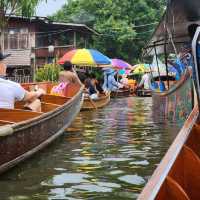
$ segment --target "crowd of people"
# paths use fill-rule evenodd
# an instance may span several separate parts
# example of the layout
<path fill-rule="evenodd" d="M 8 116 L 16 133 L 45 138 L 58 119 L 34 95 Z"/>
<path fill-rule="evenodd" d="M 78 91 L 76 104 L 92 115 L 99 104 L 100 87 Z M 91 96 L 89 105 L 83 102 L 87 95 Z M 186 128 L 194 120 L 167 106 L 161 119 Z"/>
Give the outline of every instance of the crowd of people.
<path fill-rule="evenodd" d="M 51 93 L 55 95 L 62 95 L 68 84 L 75 84 L 81 86 L 84 84 L 85 88 L 85 92 L 87 96 L 94 100 L 99 98 L 100 94 L 104 94 L 108 92 L 117 91 L 124 89 L 130 89 L 129 80 L 125 74 L 120 77 L 117 75 L 117 71 L 111 68 L 107 68 L 103 69 L 103 81 L 97 79 L 94 73 L 78 73 L 75 71 L 71 62 L 65 62 L 63 66 L 64 70 L 60 72 L 59 77 L 59 84 L 52 88 Z M 41 103 L 39 99 L 40 96 L 45 94 L 45 90 L 39 89 L 36 91 L 28 91 L 24 89 L 21 85 L 12 81 L 5 79 L 6 73 L 6 66 L 3 61 L 6 57 L 0 52 L 0 89 L 1 93 L 0 98 L 0 108 L 14 109 L 15 101 L 25 101 L 25 108 L 28 109 L 39 112 L 41 112 Z M 173 66 L 176 70 L 175 80 L 179 80 L 184 73 L 186 68 L 192 68 L 192 76 L 195 80 L 195 73 L 193 60 L 191 52 L 191 43 L 186 45 L 187 46 L 183 46 L 176 59 L 172 60 L 168 59 L 168 66 Z M 142 88 L 146 90 L 152 89 L 152 74 L 150 70 L 146 70 L 144 74 L 141 79 L 140 83 L 137 86 L 134 82 L 134 90 Z M 188 32 L 191 39 L 191 41 L 194 36 L 198 24 L 191 24 L 188 28 Z M 200 57 L 199 55 L 196 56 Z"/>

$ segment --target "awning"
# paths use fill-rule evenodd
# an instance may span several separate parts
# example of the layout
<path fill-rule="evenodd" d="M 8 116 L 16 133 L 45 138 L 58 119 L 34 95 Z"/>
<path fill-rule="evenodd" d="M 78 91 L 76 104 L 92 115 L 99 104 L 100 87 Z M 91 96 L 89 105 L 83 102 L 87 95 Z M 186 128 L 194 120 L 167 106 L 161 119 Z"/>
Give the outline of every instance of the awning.
<path fill-rule="evenodd" d="M 189 25 L 195 23 L 200 25 L 200 0 L 169 0 L 168 3 L 168 7 L 163 17 L 152 36 L 152 37 L 148 44 L 144 49 L 143 55 L 145 56 L 154 54 L 153 48 L 155 45 L 157 49 L 157 53 L 159 54 L 164 52 L 164 44 L 167 43 L 167 52 L 170 52 L 175 53 L 174 48 L 172 44 L 172 39 L 176 47 L 177 51 L 179 51 L 181 46 L 186 42 L 190 42 L 190 38 L 188 36 L 188 31 L 187 29 Z M 166 35 L 166 31 L 167 33 L 167 38 Z"/>

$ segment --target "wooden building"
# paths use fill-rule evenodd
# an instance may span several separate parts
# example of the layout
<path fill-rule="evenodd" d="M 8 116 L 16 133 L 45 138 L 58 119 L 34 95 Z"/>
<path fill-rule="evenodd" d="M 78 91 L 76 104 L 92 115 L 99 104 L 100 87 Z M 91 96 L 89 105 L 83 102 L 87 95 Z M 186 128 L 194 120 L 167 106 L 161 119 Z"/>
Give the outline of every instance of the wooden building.
<path fill-rule="evenodd" d="M 97 32 L 87 26 L 83 24 L 63 23 L 51 21 L 51 20 L 45 17 L 37 17 L 27 18 L 16 16 L 12 16 L 9 20 L 8 26 L 7 30 L 4 35 L 4 43 L 3 47 L 5 54 L 12 54 L 5 59 L 5 64 L 6 63 L 8 67 L 7 72 L 7 76 L 11 79 L 20 82 L 27 82 L 32 81 L 33 74 L 36 66 L 41 66 L 47 63 L 52 62 L 52 59 L 56 57 L 60 57 L 68 50 L 72 48 L 82 48 L 87 46 L 93 34 L 98 34 Z M 49 52 L 49 46 L 54 46 L 54 52 Z"/>

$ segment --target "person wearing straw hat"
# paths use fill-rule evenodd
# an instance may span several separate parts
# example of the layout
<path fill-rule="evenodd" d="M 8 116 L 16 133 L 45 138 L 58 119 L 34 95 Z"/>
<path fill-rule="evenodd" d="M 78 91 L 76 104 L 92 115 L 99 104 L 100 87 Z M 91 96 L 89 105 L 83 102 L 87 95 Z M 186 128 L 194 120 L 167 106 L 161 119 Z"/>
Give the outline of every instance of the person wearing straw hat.
<path fill-rule="evenodd" d="M 150 69 L 145 69 L 145 71 L 144 75 L 143 75 L 141 80 L 137 88 L 138 89 L 142 88 L 142 87 L 146 90 L 152 89 L 151 88 L 151 82 L 152 76 L 150 72 L 151 72 Z"/>
<path fill-rule="evenodd" d="M 5 79 L 6 75 L 6 66 L 4 62 L 2 61 L 8 56 L 4 56 L 0 51 L 0 92 L 1 90 L 0 97 L 0 108 L 13 109 L 14 109 L 15 100 L 16 101 L 25 101 L 26 103 L 26 108 L 28 108 L 30 110 L 41 112 L 41 103 L 38 98 L 39 97 L 44 94 L 45 94 L 44 90 L 40 89 L 37 91 L 30 92 L 25 90 L 21 85 L 15 82 L 8 80 Z"/>

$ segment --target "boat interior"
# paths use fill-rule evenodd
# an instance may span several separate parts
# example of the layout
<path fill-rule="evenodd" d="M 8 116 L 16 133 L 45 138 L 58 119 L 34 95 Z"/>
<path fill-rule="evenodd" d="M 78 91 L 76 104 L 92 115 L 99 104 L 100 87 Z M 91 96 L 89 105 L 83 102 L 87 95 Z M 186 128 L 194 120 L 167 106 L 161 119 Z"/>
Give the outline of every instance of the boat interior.
<path fill-rule="evenodd" d="M 45 90 L 47 94 L 43 95 L 41 98 L 41 112 L 35 112 L 25 109 L 25 102 L 21 101 L 17 101 L 15 104 L 15 109 L 0 109 L 0 126 L 12 124 L 23 121 L 28 120 L 41 115 L 45 113 L 49 112 L 59 107 L 69 101 L 80 89 L 80 87 L 76 85 L 72 84 L 70 85 L 65 93 L 67 95 L 63 96 L 58 96 L 52 95 L 50 94 L 51 88 L 56 84 L 48 83 L 50 82 L 46 82 L 42 83 L 32 83 L 22 84 L 22 88 L 23 87 L 28 91 L 33 91 L 38 88 L 41 88 Z"/>
<path fill-rule="evenodd" d="M 156 200 L 167 199 L 173 200 L 177 199 L 182 200 L 190 200 L 199 199 L 200 184 L 200 142 L 199 144 L 200 138 L 200 125 L 196 123 L 193 127 L 189 136 L 182 148 L 173 165 L 168 174 L 157 195 Z"/>

